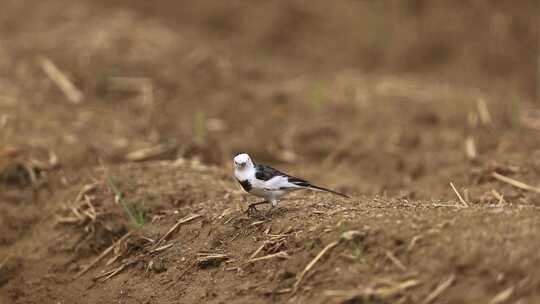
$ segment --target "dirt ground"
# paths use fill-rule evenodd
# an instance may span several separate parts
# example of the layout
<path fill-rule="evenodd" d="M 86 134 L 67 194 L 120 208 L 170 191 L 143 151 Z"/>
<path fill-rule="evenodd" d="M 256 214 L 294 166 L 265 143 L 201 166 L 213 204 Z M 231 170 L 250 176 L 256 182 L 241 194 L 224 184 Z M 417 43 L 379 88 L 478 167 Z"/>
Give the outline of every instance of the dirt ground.
<path fill-rule="evenodd" d="M 531 0 L 512 4 L 504 1 L 272 1 L 133 1 L 4 0 L 0 14 L 0 303 L 521 303 L 540 303 L 540 102 L 538 98 L 539 4 Z M 267 217 L 243 212 L 256 198 L 247 196 L 232 178 L 232 157 L 240 151 L 249 153 L 255 160 L 353 196 L 348 200 L 322 193 L 298 192 L 290 195 Z"/>

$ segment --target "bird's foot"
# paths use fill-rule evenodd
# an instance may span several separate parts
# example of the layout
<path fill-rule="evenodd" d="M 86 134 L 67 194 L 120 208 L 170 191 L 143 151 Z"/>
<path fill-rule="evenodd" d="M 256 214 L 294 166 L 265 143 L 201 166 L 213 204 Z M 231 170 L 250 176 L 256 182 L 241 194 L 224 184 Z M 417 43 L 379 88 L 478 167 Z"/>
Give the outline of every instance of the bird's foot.
<path fill-rule="evenodd" d="M 264 213 L 264 217 L 266 218 L 270 218 L 272 215 L 274 208 L 272 207 L 265 212 Z"/>
<path fill-rule="evenodd" d="M 264 201 L 263 202 L 259 202 L 250 204 L 247 209 L 246 212 L 249 216 L 261 216 L 262 214 L 260 213 L 263 213 L 256 208 L 257 205 L 265 204 L 268 202 Z M 265 217 L 269 214 L 270 210 L 266 212 L 264 212 Z"/>
<path fill-rule="evenodd" d="M 255 206 L 257 205 L 252 204 L 251 203 L 246 211 L 246 213 L 249 215 L 253 215 L 259 212 L 259 211 Z"/>

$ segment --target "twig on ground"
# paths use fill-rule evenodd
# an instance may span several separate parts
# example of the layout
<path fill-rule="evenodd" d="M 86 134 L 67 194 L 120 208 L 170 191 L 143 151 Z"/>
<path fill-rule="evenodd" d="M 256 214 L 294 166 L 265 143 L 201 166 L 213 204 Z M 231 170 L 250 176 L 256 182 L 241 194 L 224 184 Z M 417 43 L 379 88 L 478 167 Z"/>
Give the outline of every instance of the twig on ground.
<path fill-rule="evenodd" d="M 89 264 L 85 266 L 76 274 L 74 278 L 78 278 L 88 271 L 109 253 L 129 236 L 131 235 L 131 232 L 127 232 L 127 233 L 106 249 L 96 258 Z"/>
<path fill-rule="evenodd" d="M 520 189 L 533 192 L 540 193 L 540 188 L 538 187 L 534 187 L 524 183 L 508 177 L 502 175 L 496 172 L 492 172 L 492 177 L 501 181 L 509 184 Z"/>
<path fill-rule="evenodd" d="M 169 243 L 169 244 L 161 246 L 156 248 L 151 251 L 152 253 L 162 251 L 167 249 L 173 246 L 174 245 L 173 243 Z"/>
<path fill-rule="evenodd" d="M 355 299 L 365 299 L 366 302 L 370 302 L 376 299 L 385 300 L 393 298 L 401 294 L 405 290 L 419 285 L 421 282 L 417 280 L 408 280 L 401 283 L 397 284 L 386 287 L 387 286 L 377 288 L 369 287 L 358 290 L 328 290 L 324 292 L 325 295 L 331 297 L 336 297 L 345 298 L 345 301 L 351 301 Z"/>
<path fill-rule="evenodd" d="M 260 261 L 275 258 L 288 259 L 291 257 L 284 251 L 280 251 L 280 252 L 264 256 L 256 258 L 253 258 L 247 261 L 245 264 L 249 264 Z"/>
<path fill-rule="evenodd" d="M 438 297 L 447 289 L 451 286 L 455 279 L 455 275 L 451 274 L 446 280 L 442 282 L 420 303 L 425 304 L 427 304 L 432 302 Z"/>
<path fill-rule="evenodd" d="M 477 100 L 477 107 L 479 115 L 480 120 L 482 124 L 487 125 L 491 123 L 492 121 L 490 113 L 486 102 L 483 98 L 479 97 Z"/>
<path fill-rule="evenodd" d="M 196 263 L 201 267 L 207 267 L 208 265 L 217 264 L 221 263 L 222 261 L 230 259 L 231 256 L 227 254 L 215 253 L 197 253 L 198 257 L 196 259 Z"/>
<path fill-rule="evenodd" d="M 291 290 L 291 288 L 284 288 L 274 291 L 264 291 L 260 293 L 263 295 L 271 295 L 282 294 L 289 293 Z"/>
<path fill-rule="evenodd" d="M 388 251 L 386 251 L 386 255 L 392 263 L 393 262 L 400 270 L 405 271 L 407 270 L 407 268 L 392 252 Z"/>
<path fill-rule="evenodd" d="M 466 156 L 471 160 L 476 158 L 478 154 L 477 151 L 475 142 L 473 137 L 472 136 L 468 136 L 465 141 L 465 148 Z"/>
<path fill-rule="evenodd" d="M 170 234 L 174 232 L 179 226 L 185 223 L 186 223 L 203 216 L 200 214 L 195 214 L 188 216 L 181 219 L 176 222 L 159 240 L 155 243 L 155 247 L 163 241 L 168 238 Z"/>
<path fill-rule="evenodd" d="M 262 245 L 249 257 L 248 261 L 252 260 L 266 245 L 266 243 Z"/>
<path fill-rule="evenodd" d="M 501 204 L 506 203 L 506 201 L 504 199 L 504 195 L 500 194 L 499 192 L 494 189 L 493 188 L 491 192 L 495 198 L 498 199 L 498 205 L 503 205 Z"/>
<path fill-rule="evenodd" d="M 158 157 L 170 152 L 174 151 L 177 147 L 177 143 L 163 143 L 152 147 L 136 150 L 129 153 L 124 157 L 128 161 L 134 162 L 143 161 Z"/>
<path fill-rule="evenodd" d="M 86 204 L 89 208 L 89 210 L 83 210 L 83 213 L 87 215 L 92 221 L 95 221 L 97 216 L 97 213 L 88 195 L 84 195 L 84 199 Z"/>
<path fill-rule="evenodd" d="M 46 74 L 57 86 L 64 94 L 71 103 L 75 104 L 79 104 L 83 99 L 83 94 L 69 79 L 50 59 L 43 57 L 38 57 L 38 62 L 40 66 Z"/>
<path fill-rule="evenodd" d="M 329 244 L 321 250 L 317 256 L 312 260 L 307 265 L 301 273 L 293 286 L 292 293 L 295 294 L 300 286 L 304 277 L 307 273 L 320 259 L 324 254 L 334 247 L 338 245 L 340 241 L 338 240 Z"/>
<path fill-rule="evenodd" d="M 450 184 L 453 190 L 457 196 L 459 200 L 464 206 L 469 207 L 469 205 L 463 198 L 456 188 L 452 182 L 450 182 Z"/>
<path fill-rule="evenodd" d="M 408 247 L 407 246 L 407 251 L 412 251 L 418 241 L 424 237 L 421 235 L 417 235 L 412 238 L 410 243 Z"/>
<path fill-rule="evenodd" d="M 92 184 L 87 184 L 82 187 L 77 196 L 73 204 L 76 204 L 82 200 L 87 193 L 97 188 L 98 184 L 96 183 L 90 183 Z"/>
<path fill-rule="evenodd" d="M 98 280 L 102 282 L 106 281 L 126 268 L 126 267 L 135 263 L 136 262 L 132 261 L 123 264 L 103 274 L 97 276 L 92 279 L 94 280 Z"/>
<path fill-rule="evenodd" d="M 508 288 L 497 294 L 489 303 L 490 304 L 499 304 L 507 302 L 507 301 L 512 295 L 514 291 L 514 286 L 512 286 Z"/>

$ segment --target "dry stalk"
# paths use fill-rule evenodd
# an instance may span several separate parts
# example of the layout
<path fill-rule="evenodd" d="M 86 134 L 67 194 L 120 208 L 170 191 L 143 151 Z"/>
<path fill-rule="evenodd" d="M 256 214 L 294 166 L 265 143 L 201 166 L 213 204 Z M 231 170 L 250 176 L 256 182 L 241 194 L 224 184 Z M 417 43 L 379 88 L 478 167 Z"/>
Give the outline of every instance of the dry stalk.
<path fill-rule="evenodd" d="M 152 253 L 162 251 L 167 249 L 173 246 L 174 245 L 173 243 L 169 243 L 169 244 L 161 246 L 156 248 L 151 251 Z"/>
<path fill-rule="evenodd" d="M 500 194 L 499 192 L 494 189 L 493 188 L 491 192 L 495 198 L 498 199 L 498 205 L 503 205 L 501 204 L 506 203 L 506 201 L 504 199 L 504 195 Z"/>
<path fill-rule="evenodd" d="M 407 268 L 392 252 L 388 251 L 386 251 L 386 255 L 389 259 L 391 261 L 401 270 L 406 272 Z"/>
<path fill-rule="evenodd" d="M 497 294 L 489 303 L 490 304 L 501 304 L 507 302 L 508 300 L 512 295 L 514 291 L 514 286 L 512 286 L 508 288 Z"/>
<path fill-rule="evenodd" d="M 92 221 L 95 221 L 97 216 L 97 213 L 88 196 L 89 195 L 84 195 L 85 204 L 89 207 L 89 210 L 83 210 L 83 213 L 87 215 Z"/>
<path fill-rule="evenodd" d="M 92 279 L 94 280 L 98 280 L 102 282 L 103 282 L 111 278 L 123 270 L 128 266 L 135 263 L 136 262 L 131 261 L 123 264 L 103 274 L 97 276 Z"/>
<path fill-rule="evenodd" d="M 249 257 L 248 262 L 254 258 L 266 245 L 266 243 L 262 245 Z"/>
<path fill-rule="evenodd" d="M 418 241 L 424 237 L 421 235 L 417 235 L 412 238 L 410 243 L 408 247 L 407 246 L 407 251 L 412 251 Z"/>
<path fill-rule="evenodd" d="M 490 124 L 492 120 L 491 117 L 486 101 L 482 98 L 478 98 L 477 101 L 477 107 L 480 119 L 480 120 L 482 123 L 482 124 L 486 125 Z"/>
<path fill-rule="evenodd" d="M 465 141 L 465 148 L 466 156 L 470 159 L 475 159 L 477 156 L 478 155 L 476 147 L 475 142 L 472 136 L 468 136 Z"/>
<path fill-rule="evenodd" d="M 130 152 L 124 157 L 128 161 L 135 162 L 147 160 L 157 157 L 175 150 L 178 146 L 174 143 L 165 143 L 161 144 L 148 148 L 146 148 Z"/>
<path fill-rule="evenodd" d="M 129 232 L 128 232 L 109 247 L 103 251 L 100 255 L 89 264 L 85 266 L 75 275 L 74 279 L 78 278 L 88 271 L 89 270 L 101 260 L 110 252 L 117 246 L 122 242 L 129 236 L 131 235 L 131 231 Z"/>
<path fill-rule="evenodd" d="M 74 205 L 81 201 L 87 193 L 97 188 L 98 184 L 96 183 L 91 183 L 93 184 L 88 184 L 83 186 L 77 196 L 74 202 L 73 203 Z"/>
<path fill-rule="evenodd" d="M 491 176 L 496 179 L 509 184 L 520 189 L 533 192 L 540 193 L 540 188 L 538 187 L 534 187 L 524 183 L 508 177 L 502 175 L 496 172 L 492 172 Z"/>
<path fill-rule="evenodd" d="M 196 258 L 195 262 L 200 268 L 204 268 L 209 267 L 213 265 L 217 266 L 218 265 L 223 261 L 230 260 L 231 256 L 227 254 L 215 253 L 197 253 L 198 257 Z"/>
<path fill-rule="evenodd" d="M 260 225 L 265 223 L 265 221 L 256 221 L 252 223 L 248 226 L 255 226 Z"/>
<path fill-rule="evenodd" d="M 328 290 L 324 292 L 325 295 L 331 297 L 337 297 L 344 298 L 348 301 L 358 298 L 364 299 L 369 302 L 375 298 L 376 299 L 385 300 L 393 298 L 399 295 L 408 289 L 417 286 L 421 284 L 421 282 L 417 280 L 408 280 L 403 282 L 389 287 L 385 287 L 373 288 L 369 287 L 359 290 Z"/>
<path fill-rule="evenodd" d="M 432 302 L 438 297 L 447 289 L 451 286 L 455 279 L 455 275 L 451 274 L 447 279 L 439 284 L 422 302 L 422 304 L 427 304 Z"/>
<path fill-rule="evenodd" d="M 40 66 L 46 74 L 57 86 L 64 94 L 71 103 L 75 104 L 79 104 L 83 99 L 83 94 L 69 79 L 50 59 L 43 57 L 39 57 L 38 62 Z"/>
<path fill-rule="evenodd" d="M 456 188 L 452 182 L 450 182 L 450 184 L 453 190 L 457 196 L 459 200 L 464 206 L 469 207 L 469 205 L 463 198 Z"/>
<path fill-rule="evenodd" d="M 174 232 L 179 226 L 185 223 L 189 222 L 202 216 L 203 215 L 198 214 L 194 214 L 183 218 L 177 221 L 159 240 L 155 243 L 155 247 L 163 241 L 168 238 L 170 234 Z"/>
<path fill-rule="evenodd" d="M 292 293 L 295 294 L 298 290 L 303 279 L 307 273 L 320 259 L 323 255 L 331 249 L 338 245 L 340 241 L 339 240 L 333 242 L 329 244 L 321 250 L 317 256 L 312 260 L 306 266 L 299 276 L 297 280 L 293 286 Z"/>
<path fill-rule="evenodd" d="M 248 260 L 245 264 L 249 264 L 260 261 L 275 258 L 288 259 L 291 257 L 284 251 L 280 251 L 280 252 L 264 256 Z"/>

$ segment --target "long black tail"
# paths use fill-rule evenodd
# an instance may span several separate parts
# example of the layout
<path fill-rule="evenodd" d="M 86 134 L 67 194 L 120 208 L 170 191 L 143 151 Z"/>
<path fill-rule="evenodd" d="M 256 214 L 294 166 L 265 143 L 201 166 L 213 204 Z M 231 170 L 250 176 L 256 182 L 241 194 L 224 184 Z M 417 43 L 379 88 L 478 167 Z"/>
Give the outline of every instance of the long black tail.
<path fill-rule="evenodd" d="M 316 190 L 328 192 L 333 194 L 338 195 L 343 197 L 348 198 L 350 199 L 351 197 L 347 195 L 330 189 L 317 186 L 309 184 L 309 185 L 306 186 L 306 188 L 310 188 Z"/>

